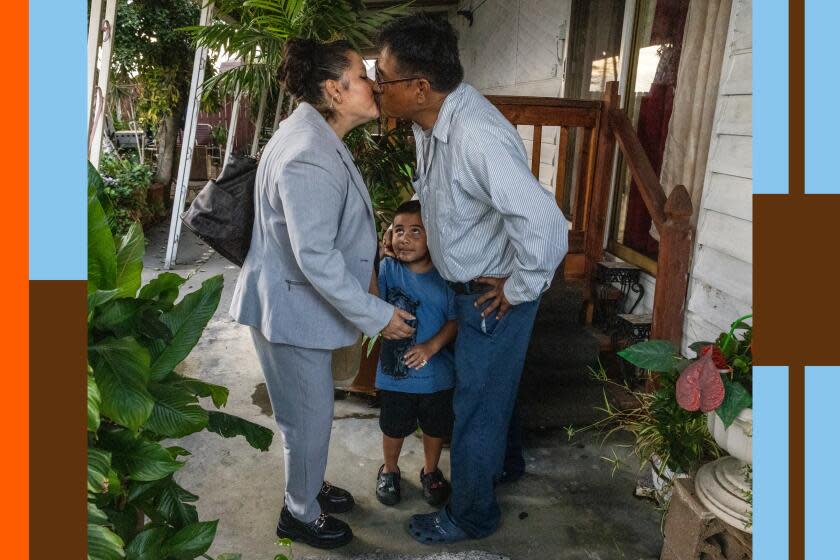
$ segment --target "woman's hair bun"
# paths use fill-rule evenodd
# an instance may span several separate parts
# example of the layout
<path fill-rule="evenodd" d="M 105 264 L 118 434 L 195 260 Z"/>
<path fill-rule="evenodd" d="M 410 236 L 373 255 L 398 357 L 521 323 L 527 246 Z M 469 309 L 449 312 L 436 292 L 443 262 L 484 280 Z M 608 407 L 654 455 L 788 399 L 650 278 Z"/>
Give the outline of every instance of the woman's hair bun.
<path fill-rule="evenodd" d="M 313 94 L 317 94 L 317 91 L 307 91 L 311 86 L 311 78 L 321 63 L 322 53 L 322 45 L 315 40 L 303 38 L 291 38 L 286 41 L 284 51 L 283 60 L 277 76 L 284 85 L 286 91 L 295 97 L 306 98 Z"/>
<path fill-rule="evenodd" d="M 286 91 L 297 99 L 317 106 L 321 105 L 323 100 L 322 83 L 328 79 L 339 79 L 344 71 L 349 65 L 348 50 L 352 50 L 352 46 L 346 41 L 335 41 L 328 43 L 322 43 L 314 39 L 302 38 L 289 38 L 285 43 L 282 62 L 276 75 Z"/>

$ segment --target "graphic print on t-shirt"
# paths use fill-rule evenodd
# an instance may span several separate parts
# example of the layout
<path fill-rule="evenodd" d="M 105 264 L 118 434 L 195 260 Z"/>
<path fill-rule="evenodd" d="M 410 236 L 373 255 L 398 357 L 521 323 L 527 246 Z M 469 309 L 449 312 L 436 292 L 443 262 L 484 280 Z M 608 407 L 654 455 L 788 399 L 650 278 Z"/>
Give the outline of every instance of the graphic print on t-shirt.
<path fill-rule="evenodd" d="M 406 353 L 416 342 L 416 330 L 414 334 L 408 338 L 397 340 L 382 339 L 380 358 L 383 373 L 396 378 L 405 378 L 408 374 L 408 368 L 403 359 Z M 386 297 L 386 301 L 398 308 L 408 312 L 416 317 L 420 302 L 412 298 L 399 288 L 389 288 Z M 406 321 L 409 326 L 418 329 L 417 319 Z"/>

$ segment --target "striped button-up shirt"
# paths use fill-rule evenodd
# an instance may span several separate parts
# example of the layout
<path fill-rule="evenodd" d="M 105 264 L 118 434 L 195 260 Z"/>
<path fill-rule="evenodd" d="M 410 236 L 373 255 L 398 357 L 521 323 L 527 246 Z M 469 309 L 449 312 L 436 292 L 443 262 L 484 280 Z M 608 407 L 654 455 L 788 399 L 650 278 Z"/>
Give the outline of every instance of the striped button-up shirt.
<path fill-rule="evenodd" d="M 508 277 L 504 290 L 511 305 L 535 300 L 548 288 L 555 271 L 567 252 L 568 224 L 550 193 L 542 187 L 529 169 L 525 148 L 515 128 L 489 101 L 470 85 L 462 83 L 446 97 L 431 134 L 427 136 L 418 125 L 414 125 L 418 161 L 414 185 L 420 201 L 431 257 L 442 278 L 454 282 L 466 282 L 481 276 Z"/>

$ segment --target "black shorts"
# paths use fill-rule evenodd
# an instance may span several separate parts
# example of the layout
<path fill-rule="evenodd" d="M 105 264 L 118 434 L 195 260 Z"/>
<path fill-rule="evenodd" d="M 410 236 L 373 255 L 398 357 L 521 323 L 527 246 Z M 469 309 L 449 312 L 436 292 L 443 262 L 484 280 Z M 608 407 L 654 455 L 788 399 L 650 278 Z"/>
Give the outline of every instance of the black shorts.
<path fill-rule="evenodd" d="M 453 389 L 428 394 L 408 393 L 380 390 L 380 428 L 385 435 L 392 438 L 403 438 L 413 433 L 418 425 L 423 433 L 431 437 L 446 439 L 451 436 L 453 424 L 453 416 L 452 403 Z"/>

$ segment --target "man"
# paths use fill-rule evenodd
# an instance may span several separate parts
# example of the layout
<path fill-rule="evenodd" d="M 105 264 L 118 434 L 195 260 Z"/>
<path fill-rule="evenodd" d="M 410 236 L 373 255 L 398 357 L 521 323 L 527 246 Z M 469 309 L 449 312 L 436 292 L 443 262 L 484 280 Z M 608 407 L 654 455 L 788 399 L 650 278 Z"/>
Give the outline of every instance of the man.
<path fill-rule="evenodd" d="M 393 22 L 380 32 L 376 80 L 382 111 L 392 117 L 412 120 L 417 146 L 417 167 L 414 185 L 420 199 L 430 252 L 436 268 L 455 290 L 458 328 L 455 350 L 456 384 L 453 402 L 455 421 L 451 450 L 452 494 L 448 507 L 436 513 L 412 516 L 408 532 L 418 541 L 432 545 L 488 536 L 497 529 L 501 514 L 494 493 L 494 484 L 501 475 L 508 430 L 527 349 L 540 297 L 566 253 L 568 224 L 552 198 L 531 174 L 522 142 L 515 128 L 475 89 L 464 83 L 455 33 L 449 22 L 417 14 Z"/>

